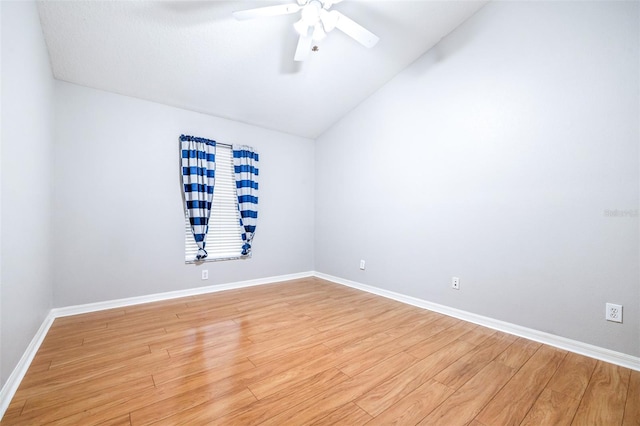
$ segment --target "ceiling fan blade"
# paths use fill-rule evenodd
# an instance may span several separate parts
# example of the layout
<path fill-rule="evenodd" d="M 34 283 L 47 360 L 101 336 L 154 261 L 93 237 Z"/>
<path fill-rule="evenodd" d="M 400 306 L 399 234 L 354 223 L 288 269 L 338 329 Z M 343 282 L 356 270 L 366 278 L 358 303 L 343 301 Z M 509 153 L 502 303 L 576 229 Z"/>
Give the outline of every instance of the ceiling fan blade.
<path fill-rule="evenodd" d="M 236 19 L 241 20 L 253 19 L 255 18 L 276 16 L 296 13 L 301 9 L 300 5 L 294 3 L 292 4 L 285 4 L 252 9 L 233 12 L 233 15 Z"/>
<path fill-rule="evenodd" d="M 336 27 L 366 47 L 371 48 L 379 41 L 379 37 L 378 37 L 357 23 L 336 10 L 334 10 L 329 13 L 337 17 L 335 25 Z"/>
<path fill-rule="evenodd" d="M 297 46 L 294 58 L 294 61 L 305 61 L 308 57 L 311 51 L 312 37 L 308 36 L 300 36 Z"/>

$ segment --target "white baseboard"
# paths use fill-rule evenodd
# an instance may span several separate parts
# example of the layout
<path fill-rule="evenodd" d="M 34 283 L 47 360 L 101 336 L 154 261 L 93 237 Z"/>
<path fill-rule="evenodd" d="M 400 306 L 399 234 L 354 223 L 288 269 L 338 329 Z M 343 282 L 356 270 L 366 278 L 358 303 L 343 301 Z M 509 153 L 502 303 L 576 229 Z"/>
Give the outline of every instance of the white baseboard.
<path fill-rule="evenodd" d="M 1 420 L 30 365 L 55 318 L 50 312 L 46 317 L 17 364 L 0 391 L 0 418 Z"/>
<path fill-rule="evenodd" d="M 469 322 L 545 344 L 617 365 L 640 371 L 640 357 L 636 357 L 626 354 L 544 332 L 460 310 L 413 297 L 322 273 L 315 272 L 313 276 L 332 282 L 398 301 L 404 303 L 460 319 Z"/>
<path fill-rule="evenodd" d="M 117 308 L 184 297 L 211 293 L 254 286 L 274 283 L 310 277 L 314 275 L 312 271 L 300 273 L 283 275 L 257 279 L 188 289 L 141 296 L 87 304 L 51 309 L 55 318 L 87 313 Z"/>
<path fill-rule="evenodd" d="M 115 300 L 51 309 L 41 326 L 32 340 L 15 368 L 0 391 L 0 420 L 2 418 L 48 331 L 55 319 L 61 317 L 135 305 L 178 298 L 183 297 L 217 292 L 279 282 L 311 277 L 315 274 L 311 271 L 300 273 L 276 276 L 251 280 L 195 288 Z"/>

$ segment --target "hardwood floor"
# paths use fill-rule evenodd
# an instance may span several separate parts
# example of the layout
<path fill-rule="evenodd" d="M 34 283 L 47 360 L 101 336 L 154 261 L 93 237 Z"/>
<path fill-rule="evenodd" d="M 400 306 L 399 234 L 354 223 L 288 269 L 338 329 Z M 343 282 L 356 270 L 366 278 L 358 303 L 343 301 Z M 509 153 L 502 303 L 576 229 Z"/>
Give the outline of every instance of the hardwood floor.
<path fill-rule="evenodd" d="M 56 319 L 2 420 L 2 425 L 68 424 L 92 425 L 205 424 L 238 425 L 360 424 L 445 425 L 640 425 L 640 372 L 630 370 L 314 278 L 222 292 Z"/>

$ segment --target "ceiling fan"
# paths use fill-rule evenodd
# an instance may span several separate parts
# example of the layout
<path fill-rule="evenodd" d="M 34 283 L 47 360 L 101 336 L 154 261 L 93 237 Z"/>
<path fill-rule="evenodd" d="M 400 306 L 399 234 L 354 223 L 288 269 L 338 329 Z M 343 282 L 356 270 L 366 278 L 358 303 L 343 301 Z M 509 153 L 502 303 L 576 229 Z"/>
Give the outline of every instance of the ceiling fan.
<path fill-rule="evenodd" d="M 379 38 L 371 32 L 336 10 L 329 10 L 333 4 L 338 3 L 343 0 L 297 0 L 297 3 L 283 4 L 233 12 L 234 17 L 239 20 L 244 20 L 257 18 L 293 14 L 301 11 L 301 19 L 293 25 L 300 36 L 298 42 L 294 58 L 295 61 L 303 61 L 307 59 L 312 47 L 313 42 L 318 42 L 326 37 L 327 33 L 337 28 L 345 33 L 367 48 L 371 48 L 378 42 Z M 318 50 L 314 45 L 313 50 Z"/>

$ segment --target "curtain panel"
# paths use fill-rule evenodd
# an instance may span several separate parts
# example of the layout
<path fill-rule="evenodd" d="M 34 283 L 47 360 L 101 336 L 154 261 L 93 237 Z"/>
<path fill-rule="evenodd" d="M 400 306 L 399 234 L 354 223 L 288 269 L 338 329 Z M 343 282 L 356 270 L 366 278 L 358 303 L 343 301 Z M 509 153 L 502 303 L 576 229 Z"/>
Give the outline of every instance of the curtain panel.
<path fill-rule="evenodd" d="M 259 171 L 258 166 L 259 156 L 257 152 L 251 147 L 243 145 L 233 145 L 233 153 L 234 169 L 236 184 L 236 189 L 238 200 L 238 208 L 240 212 L 240 222 L 243 244 L 242 251 L 242 255 L 246 256 L 251 253 L 252 243 L 255 233 L 258 215 L 258 179 Z"/>
<path fill-rule="evenodd" d="M 215 175 L 215 163 L 216 141 L 185 135 L 180 135 L 181 151 L 182 179 L 186 214 L 189 219 L 193 236 L 198 247 L 196 261 L 208 257 L 205 248 L 214 191 Z"/>

